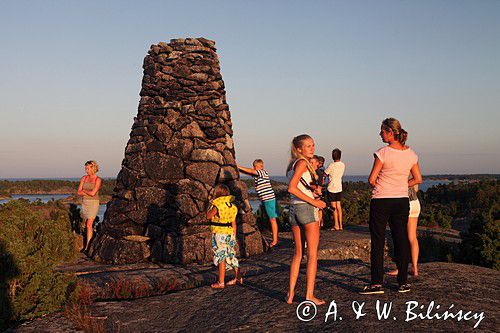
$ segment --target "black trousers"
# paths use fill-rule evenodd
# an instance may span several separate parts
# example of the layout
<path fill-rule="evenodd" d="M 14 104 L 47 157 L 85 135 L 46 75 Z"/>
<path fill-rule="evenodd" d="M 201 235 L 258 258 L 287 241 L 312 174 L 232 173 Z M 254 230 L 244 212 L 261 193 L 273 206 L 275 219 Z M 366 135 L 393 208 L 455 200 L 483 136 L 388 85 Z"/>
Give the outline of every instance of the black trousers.
<path fill-rule="evenodd" d="M 388 222 L 390 228 L 394 246 L 394 251 L 395 259 L 398 270 L 397 280 L 399 285 L 406 284 L 411 253 L 407 230 L 409 211 L 409 198 L 384 198 L 382 199 L 372 199 L 370 205 L 369 226 L 371 238 L 371 285 L 383 284 L 384 270 L 384 260 L 385 230 Z"/>

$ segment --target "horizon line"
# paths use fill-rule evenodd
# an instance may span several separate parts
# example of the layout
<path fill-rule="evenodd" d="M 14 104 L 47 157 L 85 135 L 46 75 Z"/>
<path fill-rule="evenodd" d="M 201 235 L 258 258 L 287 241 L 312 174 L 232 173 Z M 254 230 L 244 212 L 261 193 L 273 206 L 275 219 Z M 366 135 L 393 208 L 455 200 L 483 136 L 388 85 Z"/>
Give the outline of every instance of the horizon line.
<path fill-rule="evenodd" d="M 60 180 L 77 179 L 82 177 L 78 176 L 76 177 L 11 177 L 7 178 L 3 177 L 0 177 L 0 181 L 25 180 Z M 423 175 L 423 177 L 448 176 L 493 176 L 500 177 L 500 173 L 437 173 L 433 174 Z M 343 177 L 368 177 L 368 174 L 364 175 L 352 175 L 348 174 Z M 116 179 L 118 176 L 103 176 L 99 178 L 106 179 Z M 247 175 L 243 175 L 239 178 L 246 178 L 250 179 L 254 177 Z M 270 177 L 286 177 L 286 175 L 270 175 Z"/>

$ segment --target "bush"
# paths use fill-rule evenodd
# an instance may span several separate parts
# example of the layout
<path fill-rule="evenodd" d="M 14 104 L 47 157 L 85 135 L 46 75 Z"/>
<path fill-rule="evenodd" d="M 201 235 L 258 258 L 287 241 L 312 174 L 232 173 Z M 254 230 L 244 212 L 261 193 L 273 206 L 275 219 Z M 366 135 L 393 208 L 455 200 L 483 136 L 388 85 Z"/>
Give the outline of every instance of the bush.
<path fill-rule="evenodd" d="M 468 218 L 475 216 L 479 213 L 488 210 L 500 201 L 500 188 L 498 180 L 485 180 L 485 181 L 454 184 L 444 184 L 435 186 L 428 189 L 425 193 L 421 193 L 423 201 L 427 207 L 432 207 L 437 210 L 441 210 L 444 215 L 448 215 L 454 218 L 459 218 L 463 217 Z"/>
<path fill-rule="evenodd" d="M 443 209 L 440 207 L 430 206 L 424 208 L 423 204 L 421 214 L 419 220 L 419 226 L 434 227 L 440 226 L 439 227 L 446 230 L 451 228 L 453 219 L 452 216 L 445 212 L 443 214 Z"/>
<path fill-rule="evenodd" d="M 75 286 L 75 279 L 73 275 L 54 272 L 53 268 L 60 263 L 74 258 L 75 254 L 74 239 L 67 210 L 64 206 L 54 202 L 44 204 L 39 201 L 32 203 L 21 199 L 10 201 L 0 206 L 0 266 L 2 274 L 0 278 L 0 328 L 5 328 L 8 323 L 28 319 L 62 309 L 66 300 L 68 291 Z"/>
<path fill-rule="evenodd" d="M 352 225 L 367 224 L 369 220 L 369 212 L 371 196 L 371 189 L 367 183 L 359 182 L 350 182 L 343 185 L 343 198 L 341 202 L 343 214 L 343 225 Z"/>
<path fill-rule="evenodd" d="M 259 208 L 254 214 L 258 228 L 261 230 L 271 230 L 271 225 L 269 221 L 269 218 L 265 209 L 262 203 L 261 203 Z M 277 219 L 278 229 L 279 232 L 286 231 L 291 231 L 291 226 L 289 220 L 289 211 L 284 209 L 279 203 L 277 203 L 279 214 Z"/>
<path fill-rule="evenodd" d="M 493 206 L 487 213 L 479 214 L 471 221 L 469 229 L 467 232 L 461 234 L 462 238 L 461 248 L 461 259 L 466 263 L 492 268 L 500 271 L 500 211 L 498 210 L 498 206 Z"/>

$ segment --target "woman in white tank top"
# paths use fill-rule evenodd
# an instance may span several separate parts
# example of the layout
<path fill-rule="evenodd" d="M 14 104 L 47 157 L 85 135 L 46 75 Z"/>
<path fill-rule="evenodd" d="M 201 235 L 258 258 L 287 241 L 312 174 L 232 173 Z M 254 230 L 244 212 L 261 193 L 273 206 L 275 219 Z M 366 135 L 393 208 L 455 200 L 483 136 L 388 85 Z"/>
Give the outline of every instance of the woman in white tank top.
<path fill-rule="evenodd" d="M 290 211 L 290 221 L 295 244 L 295 251 L 291 262 L 289 290 L 286 301 L 289 305 L 293 303 L 294 295 L 302 258 L 302 242 L 301 227 L 305 232 L 305 236 L 307 244 L 308 257 L 306 277 L 307 279 L 306 296 L 306 300 L 310 300 L 317 305 L 324 304 L 324 301 L 315 297 L 314 292 L 315 281 L 317 270 L 317 264 L 320 229 L 313 212 L 316 207 L 323 210 L 327 204 L 319 199 L 315 199 L 310 185 L 315 172 L 310 165 L 309 159 L 313 157 L 315 148 L 313 139 L 308 135 L 304 134 L 296 137 L 292 140 L 291 159 L 287 171 L 287 175 L 290 180 L 288 190 L 291 196 Z"/>

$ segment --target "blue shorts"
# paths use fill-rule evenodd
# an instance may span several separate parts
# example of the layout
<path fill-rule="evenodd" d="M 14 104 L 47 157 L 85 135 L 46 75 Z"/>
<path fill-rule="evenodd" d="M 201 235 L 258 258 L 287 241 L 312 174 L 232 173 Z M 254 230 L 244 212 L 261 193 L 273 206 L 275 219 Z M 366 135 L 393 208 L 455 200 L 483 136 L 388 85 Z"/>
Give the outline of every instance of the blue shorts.
<path fill-rule="evenodd" d="M 265 201 L 264 200 L 263 204 L 267 214 L 270 219 L 275 218 L 276 218 L 279 216 L 279 212 L 276 200 L 274 199 L 271 200 Z"/>
<path fill-rule="evenodd" d="M 317 221 L 315 214 L 315 207 L 307 203 L 300 203 L 296 204 L 290 204 L 290 222 L 291 226 L 306 225 L 306 224 L 313 223 Z"/>

